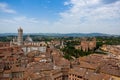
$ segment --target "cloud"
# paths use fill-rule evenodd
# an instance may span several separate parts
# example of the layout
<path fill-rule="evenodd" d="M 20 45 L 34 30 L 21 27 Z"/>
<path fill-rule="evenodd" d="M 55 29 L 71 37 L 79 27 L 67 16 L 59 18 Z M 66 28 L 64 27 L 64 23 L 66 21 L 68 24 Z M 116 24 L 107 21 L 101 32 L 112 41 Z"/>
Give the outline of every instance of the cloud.
<path fill-rule="evenodd" d="M 68 2 L 64 2 L 64 4 L 65 6 L 71 4 Z"/>
<path fill-rule="evenodd" d="M 69 10 L 67 10 L 63 12 L 60 13 L 61 19 L 55 23 L 54 22 L 54 26 L 60 26 L 60 28 L 58 28 L 58 32 L 60 30 L 64 32 L 88 32 L 86 33 L 91 32 L 96 32 L 111 33 L 120 34 L 119 30 L 120 30 L 119 24 L 120 26 L 120 0 L 113 3 L 108 4 L 104 4 L 102 0 L 70 0 L 64 3 L 65 6 L 70 6 Z"/>
<path fill-rule="evenodd" d="M 120 0 L 117 0 L 108 4 L 104 3 L 103 0 L 66 0 L 68 1 L 64 3 L 64 6 L 70 7 L 62 12 L 59 13 L 59 15 L 60 19 L 57 20 L 53 22 L 54 21 L 41 20 L 36 18 L 32 18 L 24 16 L 20 16 L 11 18 L 0 19 L 0 23 L 2 27 L 7 26 L 17 26 L 15 27 L 22 26 L 25 30 L 25 32 L 41 32 L 64 33 L 71 33 L 69 32 L 76 33 L 91 33 L 96 32 L 105 33 L 116 34 L 120 34 Z M 6 31 L 6 28 L 4 28 L 5 30 L 3 31 Z M 12 30 L 10 31 L 14 30 L 11 28 Z M 15 30 L 15 28 L 13 29 Z"/>
<path fill-rule="evenodd" d="M 22 23 L 21 24 L 27 23 L 25 24 L 30 23 L 28 24 L 34 23 L 38 23 L 40 21 L 35 18 L 29 18 L 25 16 L 17 16 L 19 17 L 8 18 L 4 19 L 0 19 L 1 24 L 4 23 L 11 23 L 15 24 L 20 23 L 18 24 Z"/>
<path fill-rule="evenodd" d="M 34 18 L 32 18 L 24 16 L 16 16 L 18 17 L 8 18 L 0 18 L 0 29 L 1 27 L 0 32 L 8 32 L 6 33 L 10 32 L 14 33 L 12 32 L 17 32 L 17 30 L 15 30 L 21 26 L 24 30 L 25 33 L 32 32 L 37 32 L 35 33 L 40 32 L 48 31 L 49 33 L 49 29 L 47 29 L 45 28 L 50 26 L 50 23 L 47 21 L 41 20 Z"/>
<path fill-rule="evenodd" d="M 120 13 L 120 8 L 119 4 L 120 6 L 120 1 L 119 1 L 115 3 L 106 5 L 102 4 L 100 0 L 70 0 L 69 4 L 70 4 L 74 5 L 68 10 L 64 12 L 60 13 L 61 17 L 66 18 L 72 18 L 79 19 L 77 18 L 81 19 L 81 16 L 83 19 L 83 17 L 88 19 L 92 18 L 93 19 L 92 17 L 95 17 L 96 20 L 96 18 L 98 19 L 111 17 L 111 15 L 113 19 L 113 17 L 115 18 L 119 17 L 118 18 L 120 17 L 119 11 Z"/>
<path fill-rule="evenodd" d="M 115 2 L 120 0 L 102 0 L 103 3 L 106 4 L 114 3 Z"/>
<path fill-rule="evenodd" d="M 7 13 L 11 13 L 12 14 L 16 13 L 16 11 L 10 8 L 9 7 L 7 3 L 0 3 L 0 11 Z"/>

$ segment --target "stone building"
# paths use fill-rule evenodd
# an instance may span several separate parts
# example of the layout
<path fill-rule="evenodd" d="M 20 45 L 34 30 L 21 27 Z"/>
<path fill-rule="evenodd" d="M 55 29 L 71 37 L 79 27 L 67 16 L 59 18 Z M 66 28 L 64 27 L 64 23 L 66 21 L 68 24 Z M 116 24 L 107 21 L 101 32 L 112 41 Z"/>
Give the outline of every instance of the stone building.
<path fill-rule="evenodd" d="M 13 39 L 14 40 L 10 41 L 10 47 L 18 46 L 22 48 L 25 53 L 26 54 L 31 51 L 36 50 L 43 52 L 47 52 L 46 51 L 47 44 L 44 42 L 34 42 L 30 36 L 28 36 L 25 40 L 24 42 L 23 39 L 23 29 L 20 27 L 18 30 L 18 37 Z"/>
<path fill-rule="evenodd" d="M 3 47 L 9 47 L 10 45 L 10 43 L 8 42 L 0 42 L 0 48 Z"/>
<path fill-rule="evenodd" d="M 85 38 L 83 38 L 80 43 L 80 45 L 76 45 L 75 48 L 75 49 L 79 49 L 85 52 L 90 51 L 88 50 L 92 50 L 96 48 L 96 38 L 91 39 L 93 40 L 88 40 Z"/>
<path fill-rule="evenodd" d="M 20 27 L 18 30 L 18 35 L 17 44 L 19 45 L 23 45 L 23 29 Z"/>

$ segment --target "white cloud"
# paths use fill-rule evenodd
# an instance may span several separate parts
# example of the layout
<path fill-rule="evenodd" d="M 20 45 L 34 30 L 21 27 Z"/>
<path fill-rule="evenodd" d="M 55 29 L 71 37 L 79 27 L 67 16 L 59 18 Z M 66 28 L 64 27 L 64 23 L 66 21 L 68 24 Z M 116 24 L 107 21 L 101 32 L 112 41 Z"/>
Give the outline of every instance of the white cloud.
<path fill-rule="evenodd" d="M 71 6 L 70 9 L 60 13 L 61 18 L 58 22 L 54 23 L 54 26 L 59 26 L 60 28 L 59 27 L 58 31 L 60 30 L 64 32 L 71 32 L 69 31 L 74 32 L 96 32 L 111 33 L 111 32 L 114 33 L 118 34 L 119 33 L 120 35 L 119 29 L 120 31 L 120 26 L 119 28 L 120 22 L 120 1 L 116 1 L 116 2 L 109 4 L 105 4 L 101 2 L 103 1 L 99 0 L 69 0 L 69 1 L 64 3 L 64 5 L 69 6 Z"/>
<path fill-rule="evenodd" d="M 23 16 L 19 16 L 21 17 L 17 17 L 13 18 L 14 21 L 24 23 L 38 23 L 39 21 L 35 18 L 30 18 Z"/>
<path fill-rule="evenodd" d="M 10 8 L 9 8 L 8 4 L 4 3 L 0 3 L 0 11 L 7 13 L 14 13 L 12 14 L 16 13 L 16 11 Z"/>
<path fill-rule="evenodd" d="M 35 18 L 31 18 L 24 16 L 17 16 L 19 17 L 7 18 L 0 18 L 0 29 L 1 27 L 0 32 L 8 32 L 6 33 L 10 32 L 14 33 L 12 32 L 17 32 L 17 30 L 15 29 L 19 28 L 20 25 L 24 30 L 25 33 L 30 32 L 37 32 L 35 33 L 40 32 L 48 31 L 49 33 L 49 29 L 47 29 L 45 28 L 50 26 L 50 23 L 48 21 L 40 20 Z"/>
<path fill-rule="evenodd" d="M 0 23 L 2 27 L 3 24 L 3 28 L 5 26 L 16 26 L 14 27 L 22 26 L 25 30 L 25 32 L 41 32 L 64 33 L 76 32 L 81 33 L 99 32 L 101 33 L 120 34 L 120 0 L 113 3 L 106 4 L 102 3 L 102 0 L 69 0 L 69 1 L 64 3 L 64 5 L 69 7 L 69 9 L 63 12 L 59 13 L 60 15 L 60 19 L 51 23 L 50 21 L 44 21 L 39 19 L 33 18 L 29 18 L 25 16 L 16 17 L 7 19 L 0 19 Z M 11 28 L 12 30 L 10 31 L 14 30 Z M 13 29 L 15 30 L 15 28 Z M 5 29 L 4 31 L 6 31 Z"/>
<path fill-rule="evenodd" d="M 15 24 L 20 23 L 22 24 L 27 23 L 25 24 L 30 23 L 28 24 L 33 23 L 38 23 L 40 21 L 35 18 L 29 18 L 25 16 L 20 16 L 18 17 L 8 18 L 4 19 L 0 19 L 1 24 L 4 23 L 13 23 Z"/>
<path fill-rule="evenodd" d="M 71 4 L 68 2 L 64 2 L 64 4 L 65 6 Z"/>

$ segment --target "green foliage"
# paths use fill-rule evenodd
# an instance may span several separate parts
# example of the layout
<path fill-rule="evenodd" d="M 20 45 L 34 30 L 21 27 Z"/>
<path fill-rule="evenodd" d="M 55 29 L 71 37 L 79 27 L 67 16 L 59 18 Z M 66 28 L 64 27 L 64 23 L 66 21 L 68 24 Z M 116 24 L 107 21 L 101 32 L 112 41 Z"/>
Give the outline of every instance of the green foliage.
<path fill-rule="evenodd" d="M 90 50 L 87 52 L 81 51 L 83 50 L 78 50 L 74 48 L 75 45 L 79 45 L 80 43 L 81 42 L 77 41 L 72 40 L 67 42 L 66 43 L 67 46 L 61 50 L 64 52 L 64 57 L 69 60 L 73 57 L 70 56 L 72 56 L 76 58 L 81 57 L 79 56 L 83 57 L 81 56 L 87 56 L 87 55 L 95 53 L 100 54 L 106 54 L 108 53 L 100 52 L 96 52 L 97 48 L 98 50 L 100 46 L 101 47 L 103 44 L 112 45 L 119 45 L 120 43 L 120 37 L 96 37 L 97 40 L 96 47 L 94 50 Z"/>
<path fill-rule="evenodd" d="M 98 42 L 100 42 L 104 44 L 111 45 L 120 45 L 120 37 L 116 37 L 113 36 L 109 37 L 98 37 L 96 38 Z"/>
<path fill-rule="evenodd" d="M 83 52 L 85 51 L 79 50 L 74 48 L 75 45 L 79 45 L 81 43 L 78 41 L 70 41 L 66 42 L 66 44 L 67 46 L 65 48 L 61 49 L 64 53 L 64 57 L 69 60 L 72 59 L 72 56 L 76 58 L 80 57 L 81 55 L 81 57 L 84 56 L 88 55 L 93 53 L 93 51 Z"/>
<path fill-rule="evenodd" d="M 71 55 L 67 54 L 66 53 L 63 57 L 69 60 L 73 59 L 71 57 Z"/>
<path fill-rule="evenodd" d="M 0 37 L 0 42 L 10 42 L 13 38 L 14 37 L 16 36 L 8 36 L 6 37 Z"/>
<path fill-rule="evenodd" d="M 66 47 L 63 49 L 62 50 L 64 53 L 64 57 L 69 60 L 71 59 L 71 55 L 72 56 L 76 58 L 81 57 L 79 56 L 83 57 L 81 56 L 86 56 L 93 53 L 93 51 L 84 52 L 80 50 L 78 50 L 72 47 Z"/>

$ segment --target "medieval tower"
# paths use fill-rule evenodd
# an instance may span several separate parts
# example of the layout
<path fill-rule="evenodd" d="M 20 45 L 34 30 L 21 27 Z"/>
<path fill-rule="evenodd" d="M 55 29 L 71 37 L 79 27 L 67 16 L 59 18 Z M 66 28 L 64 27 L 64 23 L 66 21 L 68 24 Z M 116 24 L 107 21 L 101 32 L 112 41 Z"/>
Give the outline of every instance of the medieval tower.
<path fill-rule="evenodd" d="M 23 29 L 20 27 L 18 30 L 18 37 L 17 41 L 19 46 L 22 45 L 23 45 Z"/>

